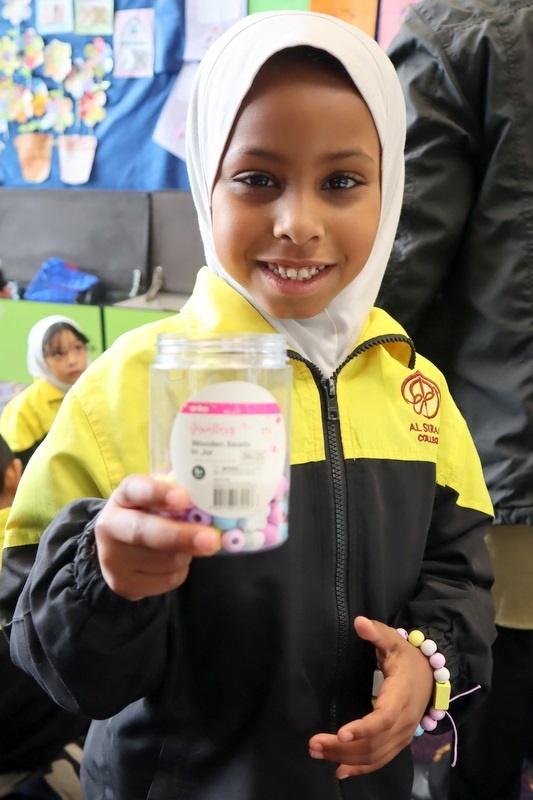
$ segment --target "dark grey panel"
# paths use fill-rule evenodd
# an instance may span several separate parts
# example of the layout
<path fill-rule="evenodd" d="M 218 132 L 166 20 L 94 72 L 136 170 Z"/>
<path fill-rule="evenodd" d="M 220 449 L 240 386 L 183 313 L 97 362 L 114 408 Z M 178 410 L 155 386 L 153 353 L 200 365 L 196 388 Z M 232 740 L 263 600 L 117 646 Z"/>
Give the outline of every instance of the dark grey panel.
<path fill-rule="evenodd" d="M 152 211 L 150 255 L 149 259 L 151 272 L 157 265 L 163 268 L 164 282 L 163 287 L 165 292 L 191 293 L 193 288 L 198 270 L 205 262 L 203 248 L 199 232 L 196 210 L 193 203 L 191 193 L 183 189 L 173 191 L 158 191 L 151 194 Z"/>
<path fill-rule="evenodd" d="M 16 280 L 24 286 L 28 284 L 43 261 L 50 256 L 60 257 L 81 269 L 94 273 L 100 278 L 107 290 L 106 299 L 112 300 L 127 296 L 133 282 L 133 269 L 141 270 L 143 287 L 148 284 L 148 268 L 150 205 L 149 194 L 137 191 L 63 190 L 0 187 L 0 257 L 6 278 Z"/>

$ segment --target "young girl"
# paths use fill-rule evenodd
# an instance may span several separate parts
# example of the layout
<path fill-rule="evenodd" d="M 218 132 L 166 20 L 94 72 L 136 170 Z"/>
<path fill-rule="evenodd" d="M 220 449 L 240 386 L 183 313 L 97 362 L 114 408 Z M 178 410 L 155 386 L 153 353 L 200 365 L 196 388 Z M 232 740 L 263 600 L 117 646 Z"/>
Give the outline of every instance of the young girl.
<path fill-rule="evenodd" d="M 425 653 L 397 632 L 396 626 L 430 639 L 450 673 L 453 697 L 488 685 L 493 634 L 489 561 L 482 541 L 492 512 L 472 441 L 437 369 L 413 351 L 411 340 L 387 314 L 372 307 L 393 241 L 402 197 L 404 124 L 402 95 L 393 68 L 377 44 L 353 26 L 328 16 L 303 11 L 251 14 L 221 37 L 203 59 L 192 96 L 187 132 L 189 172 L 207 257 L 192 297 L 179 315 L 125 335 L 98 359 L 68 395 L 54 429 L 24 475 L 8 526 L 1 603 L 15 661 L 40 681 L 58 703 L 94 718 L 85 750 L 83 780 L 86 797 L 120 800 L 339 800 L 409 800 L 413 768 L 408 744 L 432 700 L 435 675 Z M 170 518 L 188 505 L 184 490 L 148 476 L 148 372 L 158 332 L 285 332 L 293 368 L 290 535 L 285 545 L 258 553 L 219 557 L 220 535 L 216 529 Z M 451 703 L 452 716 L 458 721 L 477 691 Z M 381 687 L 372 683 L 377 659 L 385 679 Z M 51 521 L 31 569 L 38 540 Z"/>
<path fill-rule="evenodd" d="M 57 314 L 40 320 L 31 329 L 28 336 L 27 367 L 34 380 L 32 384 L 7 403 L 0 417 L 0 432 L 11 449 L 22 461 L 24 466 L 49 431 L 66 393 L 88 365 L 87 346 L 88 340 L 74 320 Z"/>

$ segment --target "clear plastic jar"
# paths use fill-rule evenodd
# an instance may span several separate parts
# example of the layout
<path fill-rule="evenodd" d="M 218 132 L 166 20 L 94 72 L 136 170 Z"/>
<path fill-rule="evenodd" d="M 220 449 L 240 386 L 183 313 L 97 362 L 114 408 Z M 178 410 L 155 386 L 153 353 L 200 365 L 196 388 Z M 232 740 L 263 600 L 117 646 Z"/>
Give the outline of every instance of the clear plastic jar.
<path fill-rule="evenodd" d="M 286 540 L 288 527 L 290 406 L 292 369 L 288 362 L 286 338 L 280 334 L 229 333 L 186 337 L 171 332 L 158 335 L 156 357 L 150 371 L 150 474 L 175 482 L 187 490 L 192 505 L 181 518 L 214 526 L 220 530 L 222 541 L 221 553 L 238 553 L 264 550 L 281 545 Z"/>

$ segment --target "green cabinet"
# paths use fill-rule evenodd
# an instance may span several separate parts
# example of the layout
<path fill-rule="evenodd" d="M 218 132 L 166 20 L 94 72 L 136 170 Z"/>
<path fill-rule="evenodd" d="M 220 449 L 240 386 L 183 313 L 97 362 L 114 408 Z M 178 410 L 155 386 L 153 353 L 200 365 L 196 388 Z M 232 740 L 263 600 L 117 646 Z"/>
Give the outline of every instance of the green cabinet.
<path fill-rule="evenodd" d="M 38 321 L 47 316 L 58 314 L 74 319 L 89 339 L 88 348 L 91 360 L 95 359 L 104 348 L 100 307 L 87 305 L 47 303 L 19 300 L 0 299 L 0 381 L 16 383 L 31 384 L 32 378 L 27 371 L 26 364 L 27 340 L 30 329 Z"/>
<path fill-rule="evenodd" d="M 175 314 L 177 312 L 148 309 L 124 308 L 113 306 L 99 306 L 49 303 L 0 299 L 0 382 L 29 384 L 33 381 L 26 368 L 26 357 L 28 333 L 33 325 L 44 317 L 57 314 L 69 317 L 77 322 L 89 340 L 88 350 L 92 361 L 121 334 L 152 321 Z"/>
<path fill-rule="evenodd" d="M 103 325 L 105 348 L 109 347 L 120 335 L 135 328 L 156 320 L 173 315 L 177 312 L 148 309 L 141 309 L 112 306 L 102 306 Z"/>

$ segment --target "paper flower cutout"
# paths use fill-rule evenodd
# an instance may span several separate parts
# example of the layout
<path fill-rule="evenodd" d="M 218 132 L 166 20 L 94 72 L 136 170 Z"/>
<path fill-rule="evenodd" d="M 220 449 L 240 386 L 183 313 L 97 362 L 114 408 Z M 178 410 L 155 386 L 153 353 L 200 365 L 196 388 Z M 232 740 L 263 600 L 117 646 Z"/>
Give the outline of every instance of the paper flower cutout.
<path fill-rule="evenodd" d="M 30 18 L 32 13 L 31 8 L 31 0 L 4 0 L 4 6 L 1 13 L 2 17 L 10 22 L 14 26 L 19 26 L 24 21 Z"/>
<path fill-rule="evenodd" d="M 23 50 L 22 59 L 22 66 L 30 73 L 40 66 L 44 63 L 44 41 L 34 28 L 27 28 L 22 35 L 22 46 Z"/>
<path fill-rule="evenodd" d="M 105 92 L 101 90 L 86 93 L 80 100 L 80 116 L 82 120 L 89 128 L 93 128 L 96 124 L 104 119 L 106 115 L 104 107 L 106 100 L 106 96 Z"/>
<path fill-rule="evenodd" d="M 15 91 L 8 112 L 11 119 L 21 125 L 28 122 L 33 116 L 34 109 L 33 104 L 33 94 L 30 89 L 20 84 L 15 84 Z"/>
<path fill-rule="evenodd" d="M 18 47 L 16 42 L 8 36 L 4 36 L 0 38 L 0 73 L 6 76 L 11 77 L 20 66 L 20 59 L 18 53 Z"/>
<path fill-rule="evenodd" d="M 81 100 L 84 94 L 93 90 L 94 86 L 94 74 L 92 70 L 82 58 L 75 59 L 71 70 L 65 80 L 64 85 L 67 92 L 76 100 Z"/>
<path fill-rule="evenodd" d="M 62 92 L 57 90 L 50 91 L 45 107 L 45 112 L 40 125 L 41 130 L 53 130 L 57 133 L 61 134 L 74 123 L 73 102 L 71 98 L 64 96 Z"/>
<path fill-rule="evenodd" d="M 100 80 L 113 69 L 113 51 L 111 46 L 101 37 L 95 37 L 92 42 L 86 45 L 83 52 L 86 58 L 86 64 L 92 71 L 95 77 Z"/>
<path fill-rule="evenodd" d="M 0 133 L 6 136 L 9 132 L 9 122 L 13 119 L 10 113 L 13 102 L 15 98 L 16 90 L 14 81 L 10 77 L 0 78 Z"/>
<path fill-rule="evenodd" d="M 45 76 L 49 77 L 59 84 L 63 81 L 72 69 L 72 47 L 70 43 L 65 42 L 54 39 L 44 47 L 44 72 Z"/>

